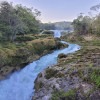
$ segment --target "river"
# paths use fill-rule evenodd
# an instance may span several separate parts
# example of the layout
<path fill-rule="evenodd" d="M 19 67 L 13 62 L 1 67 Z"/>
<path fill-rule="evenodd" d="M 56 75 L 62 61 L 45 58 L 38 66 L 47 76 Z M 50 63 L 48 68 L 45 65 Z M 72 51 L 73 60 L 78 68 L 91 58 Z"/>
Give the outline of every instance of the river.
<path fill-rule="evenodd" d="M 2 81 L 0 81 L 0 100 L 31 100 L 35 90 L 33 89 L 34 87 L 34 82 L 38 74 L 43 71 L 43 70 L 49 66 L 51 66 L 57 64 L 57 56 L 61 53 L 67 54 L 72 53 L 73 53 L 81 48 L 80 47 L 80 46 L 76 44 L 70 44 L 66 42 L 62 41 L 64 43 L 69 44 L 68 48 L 67 48 L 60 50 L 55 50 L 53 53 L 49 54 L 46 55 L 42 57 L 38 60 L 31 63 L 22 69 L 23 70 L 17 71 L 12 74 L 6 79 Z M 56 31 L 54 35 L 54 37 L 60 37 L 60 35 L 61 35 L 59 31 L 58 32 Z"/>

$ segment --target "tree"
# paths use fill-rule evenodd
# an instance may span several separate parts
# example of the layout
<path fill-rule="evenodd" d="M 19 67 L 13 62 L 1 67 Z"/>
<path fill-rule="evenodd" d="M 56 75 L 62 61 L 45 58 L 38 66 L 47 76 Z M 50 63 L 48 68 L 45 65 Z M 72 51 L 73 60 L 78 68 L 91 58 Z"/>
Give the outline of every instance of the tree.
<path fill-rule="evenodd" d="M 1 3 L 0 6 L 0 30 L 3 34 L 3 35 L 7 41 L 8 40 L 14 41 L 14 40 L 16 37 L 16 35 L 19 31 L 19 29 L 24 28 L 19 26 L 23 26 L 22 23 L 22 22 L 19 18 L 16 13 L 16 9 L 13 8 L 12 4 L 9 4 L 9 3 L 5 1 Z"/>
<path fill-rule="evenodd" d="M 33 11 L 34 10 L 26 7 L 24 7 L 20 5 L 13 6 L 12 3 L 8 3 L 7 1 L 4 1 L 0 3 L 0 33 L 2 33 L 2 36 L 7 40 L 14 41 L 16 38 L 16 34 L 23 34 L 23 35 L 27 33 L 36 33 L 39 31 L 39 27 L 40 21 L 36 18 L 41 15 L 41 12 L 36 9 Z"/>
<path fill-rule="evenodd" d="M 96 16 L 95 16 L 93 21 L 94 33 L 100 35 L 100 4 L 93 6 L 90 8 L 90 10 L 95 11 L 96 11 Z"/>
<path fill-rule="evenodd" d="M 25 7 L 24 7 L 21 5 L 16 5 L 16 11 L 19 17 L 22 21 L 22 23 L 23 21 L 26 26 L 24 27 L 26 27 L 25 30 L 26 33 L 34 33 L 38 32 L 39 28 L 39 19 L 38 21 L 36 17 L 40 15 L 40 12 L 39 11 L 35 9 L 35 12 L 32 11 L 32 9 Z"/>
<path fill-rule="evenodd" d="M 83 16 L 82 13 L 79 17 L 78 15 L 78 18 L 74 20 L 72 24 L 73 24 L 75 32 L 78 34 L 82 35 L 87 34 L 92 32 L 91 27 L 92 29 L 92 21 L 90 17 L 88 16 Z"/>
<path fill-rule="evenodd" d="M 41 29 L 44 30 L 55 30 L 56 28 L 55 29 L 55 24 L 53 23 L 41 23 L 40 26 Z"/>
<path fill-rule="evenodd" d="M 93 6 L 89 9 L 91 10 L 99 12 L 100 8 L 100 4 Z"/>

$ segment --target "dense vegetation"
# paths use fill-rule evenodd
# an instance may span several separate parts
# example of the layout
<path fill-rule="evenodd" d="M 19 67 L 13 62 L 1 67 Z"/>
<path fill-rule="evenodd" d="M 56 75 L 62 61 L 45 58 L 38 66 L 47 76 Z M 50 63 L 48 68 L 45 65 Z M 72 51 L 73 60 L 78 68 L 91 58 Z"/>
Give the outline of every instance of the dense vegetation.
<path fill-rule="evenodd" d="M 41 29 L 50 30 L 56 30 L 54 29 L 63 30 L 67 30 L 72 31 L 73 29 L 72 22 L 60 21 L 62 22 L 49 23 L 43 23 L 40 25 Z"/>
<path fill-rule="evenodd" d="M 3 2 L 1 2 L 0 5 L 0 37 L 2 40 L 13 41 L 16 39 L 16 35 L 19 34 L 23 34 L 21 35 L 28 33 L 37 33 L 39 30 L 39 20 L 37 20 L 37 16 L 40 15 L 40 12 L 37 10 L 36 9 L 33 11 L 34 10 L 26 7 L 21 6 L 23 5 L 19 5 L 13 6 L 12 3 L 9 3 L 5 1 Z"/>
<path fill-rule="evenodd" d="M 29 63 L 40 58 L 42 56 L 53 51 L 53 50 L 57 49 L 57 48 L 62 45 L 57 45 L 54 39 L 51 35 L 35 35 L 31 34 L 29 35 L 30 34 L 20 37 L 22 36 L 19 36 L 17 37 L 15 42 L 8 42 L 6 41 L 0 42 L 0 79 L 6 78 L 4 77 L 6 76 L 13 71 L 21 69 L 23 67 Z"/>
<path fill-rule="evenodd" d="M 80 14 L 77 19 L 76 18 L 73 22 L 74 29 L 76 33 L 80 35 L 91 34 L 95 34 L 100 35 L 100 26 L 99 28 L 100 24 L 100 13 L 99 12 L 100 8 L 100 4 L 92 7 L 91 8 L 91 9 L 89 10 L 94 11 L 93 14 L 95 11 L 96 15 L 92 14 L 92 13 L 93 12 L 89 12 L 89 15 L 85 16 L 87 15 L 83 15 L 83 13 Z"/>
<path fill-rule="evenodd" d="M 13 6 L 13 4 L 5 1 L 4 1 L 0 3 L 0 79 L 5 78 L 5 76 L 12 72 L 12 71 L 17 70 L 21 68 L 30 62 L 34 61 L 34 60 L 38 59 L 45 54 L 49 53 L 55 49 L 62 45 L 57 44 L 52 35 L 48 35 L 44 34 L 42 35 L 38 34 L 40 30 L 40 20 L 39 22 L 38 17 L 41 13 L 36 9 L 34 10 L 21 5 L 17 5 Z"/>

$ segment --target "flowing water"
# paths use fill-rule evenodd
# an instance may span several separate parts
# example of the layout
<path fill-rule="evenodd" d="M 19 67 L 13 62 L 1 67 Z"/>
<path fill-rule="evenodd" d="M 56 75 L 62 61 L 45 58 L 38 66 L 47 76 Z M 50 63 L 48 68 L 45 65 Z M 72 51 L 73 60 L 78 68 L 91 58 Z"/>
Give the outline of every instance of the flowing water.
<path fill-rule="evenodd" d="M 69 47 L 62 50 L 55 50 L 53 53 L 49 54 L 46 55 L 42 57 L 38 60 L 31 63 L 25 67 L 20 71 L 17 71 L 10 75 L 9 78 L 5 79 L 7 80 L 0 81 L 0 100 L 31 100 L 33 95 L 34 95 L 34 82 L 38 74 L 42 71 L 49 66 L 51 66 L 57 64 L 57 56 L 61 53 L 67 54 L 69 53 L 73 53 L 81 48 L 80 47 L 80 46 L 76 44 L 70 44 L 63 41 L 61 42 L 64 43 L 69 44 Z M 58 32 L 56 31 L 54 35 L 54 37 L 59 37 L 61 36 L 60 32 Z"/>

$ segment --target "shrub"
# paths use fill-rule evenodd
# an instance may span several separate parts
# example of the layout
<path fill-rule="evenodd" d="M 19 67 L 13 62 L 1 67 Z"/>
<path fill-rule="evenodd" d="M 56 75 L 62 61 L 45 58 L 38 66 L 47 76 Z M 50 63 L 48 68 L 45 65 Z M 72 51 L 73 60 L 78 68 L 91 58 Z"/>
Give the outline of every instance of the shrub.
<path fill-rule="evenodd" d="M 52 95 L 51 100 L 76 100 L 75 97 L 76 99 L 76 95 L 75 90 L 69 90 L 68 92 L 60 91 L 54 91 Z"/>
<path fill-rule="evenodd" d="M 43 34 L 54 34 L 54 32 L 53 31 L 49 31 L 47 30 L 42 33 Z"/>
<path fill-rule="evenodd" d="M 35 39 L 35 37 L 29 36 L 18 36 L 15 41 L 23 42 L 27 41 L 31 41 Z"/>
<path fill-rule="evenodd" d="M 97 87 L 99 87 L 100 89 L 100 70 L 94 70 L 90 75 L 90 77 L 91 81 L 95 83 Z"/>
<path fill-rule="evenodd" d="M 57 70 L 51 69 L 47 69 L 46 72 L 46 76 L 45 74 L 46 79 L 49 79 L 53 77 L 57 74 Z"/>

